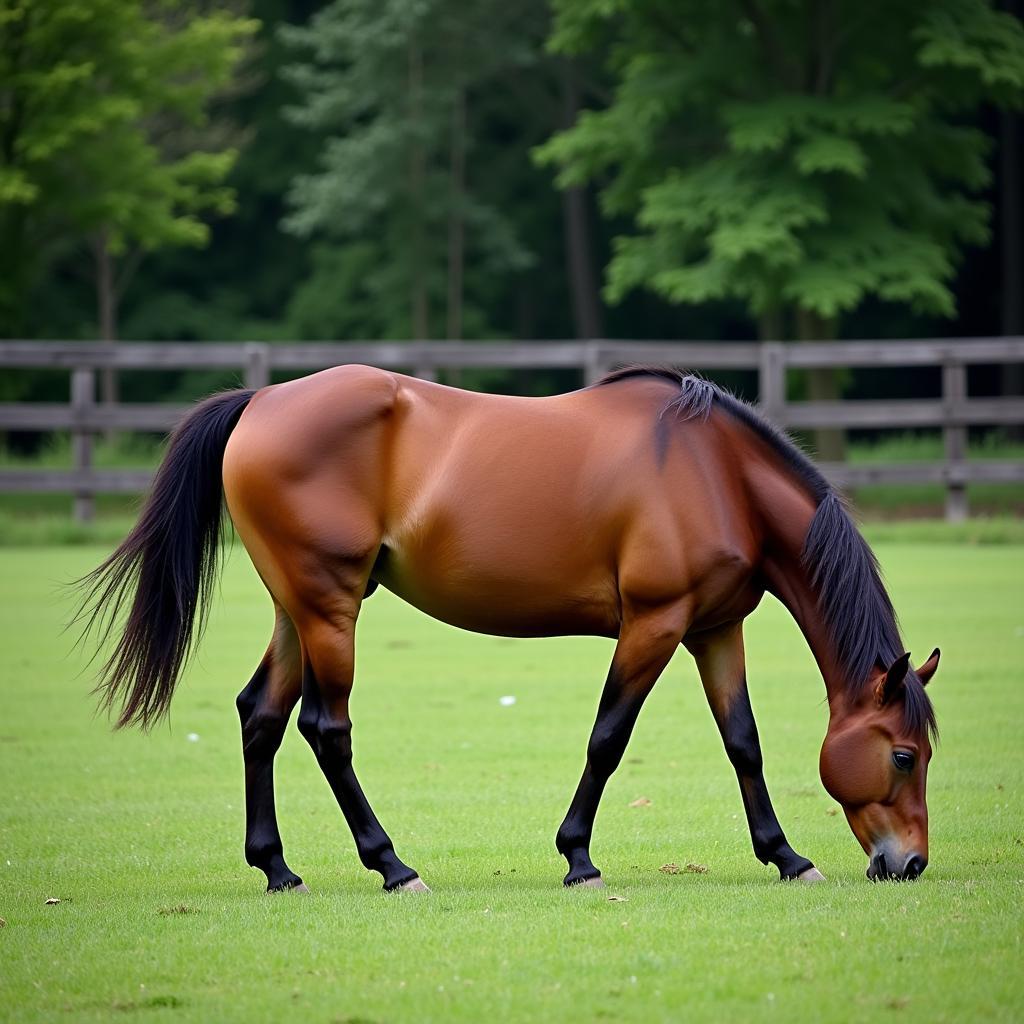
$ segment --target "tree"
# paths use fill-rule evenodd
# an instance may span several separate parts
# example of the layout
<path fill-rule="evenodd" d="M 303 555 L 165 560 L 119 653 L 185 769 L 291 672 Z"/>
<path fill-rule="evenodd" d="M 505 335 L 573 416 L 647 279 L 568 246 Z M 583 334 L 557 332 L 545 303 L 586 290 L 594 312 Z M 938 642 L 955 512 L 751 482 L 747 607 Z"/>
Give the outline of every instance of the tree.
<path fill-rule="evenodd" d="M 539 160 L 558 165 L 563 188 L 598 180 L 605 214 L 630 220 L 634 230 L 615 239 L 605 292 L 614 303 L 635 287 L 649 288 L 675 303 L 699 304 L 722 298 L 740 299 L 757 320 L 762 338 L 828 338 L 837 334 L 840 319 L 870 297 L 910 305 L 918 312 L 951 316 L 955 313 L 950 284 L 965 246 L 987 242 L 990 210 L 976 195 L 990 181 L 988 138 L 966 119 L 983 102 L 1018 105 L 1024 92 L 1024 32 L 1018 20 L 980 0 L 911 0 L 898 4 L 828 0 L 736 0 L 710 5 L 684 0 L 669 5 L 630 0 L 555 0 L 555 22 L 550 47 L 572 55 L 606 47 L 617 85 L 606 109 L 583 112 L 572 128 L 553 137 L 539 152 Z M 812 396 L 833 397 L 836 385 L 826 374 L 811 377 Z M 835 435 L 820 438 L 825 456 L 841 456 Z"/>
<path fill-rule="evenodd" d="M 466 4 L 448 0 L 334 0 L 303 27 L 287 27 L 282 34 L 303 59 L 289 70 L 289 77 L 304 99 L 288 113 L 295 122 L 328 136 L 315 172 L 297 176 L 289 196 L 292 208 L 284 227 L 296 235 L 334 241 L 318 250 L 344 281 L 361 290 L 353 303 L 375 294 L 380 324 L 387 323 L 393 336 L 429 337 L 441 328 L 437 308 L 444 307 L 445 336 L 461 337 L 466 321 L 464 294 L 468 250 L 476 269 L 498 274 L 523 268 L 530 259 L 510 223 L 494 206 L 481 201 L 469 171 L 474 146 L 474 92 L 503 74 L 533 60 L 536 50 L 523 35 L 520 7 L 533 5 L 533 0 L 500 4 L 492 0 Z M 339 245 L 357 247 L 349 254 L 331 252 Z M 376 273 L 362 273 L 375 263 Z"/>
<path fill-rule="evenodd" d="M 317 0 L 245 0 L 247 12 L 261 24 L 231 85 L 217 97 L 211 122 L 201 133 L 216 131 L 238 150 L 238 159 L 225 181 L 236 194 L 234 214 L 209 220 L 210 240 L 200 253 L 193 249 L 166 249 L 146 259 L 133 279 L 131 291 L 122 309 L 122 329 L 126 337 L 183 340 L 267 340 L 294 337 L 296 328 L 287 322 L 287 312 L 293 293 L 307 281 L 311 269 L 307 243 L 282 232 L 279 224 L 286 210 L 284 196 L 292 179 L 313 164 L 322 139 L 287 122 L 280 111 L 298 98 L 280 74 L 281 67 L 294 59 L 277 32 L 282 22 L 307 20 Z"/>
<path fill-rule="evenodd" d="M 197 133 L 208 123 L 210 100 L 228 83 L 257 24 L 226 10 L 208 10 L 200 0 L 165 0 L 159 4 L 136 0 L 8 0 L 0 11 L 0 145 L 0 212 L 3 234 L 0 305 L 8 332 L 31 326 L 24 302 L 35 280 L 57 259 L 75 259 L 84 246 L 90 251 L 94 265 L 100 337 L 116 339 L 118 304 L 141 256 L 164 247 L 205 245 L 209 231 L 204 216 L 231 212 L 234 193 L 223 183 L 237 155 L 222 139 L 206 137 L 207 147 L 197 146 Z"/>

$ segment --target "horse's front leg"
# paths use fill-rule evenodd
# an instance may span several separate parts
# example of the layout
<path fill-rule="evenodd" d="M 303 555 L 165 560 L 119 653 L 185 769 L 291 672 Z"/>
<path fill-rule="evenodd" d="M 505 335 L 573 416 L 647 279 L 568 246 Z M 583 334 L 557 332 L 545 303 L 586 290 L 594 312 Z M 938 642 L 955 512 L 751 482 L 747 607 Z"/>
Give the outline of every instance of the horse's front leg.
<path fill-rule="evenodd" d="M 586 765 L 566 816 L 556 836 L 556 848 L 568 860 L 569 870 L 563 882 L 567 886 L 579 884 L 601 885 L 600 872 L 591 861 L 589 850 L 596 812 L 607 781 L 619 764 L 644 701 L 678 646 L 687 624 L 686 608 L 678 605 L 624 621 L 605 685 L 588 746 Z"/>
<path fill-rule="evenodd" d="M 709 704 L 720 730 L 728 757 L 736 771 L 755 854 L 762 863 L 771 863 L 778 867 L 782 880 L 798 878 L 805 881 L 816 881 L 824 879 L 811 862 L 794 851 L 788 843 L 773 808 L 764 778 L 761 748 L 748 694 L 741 622 L 736 622 L 684 641 L 695 658 Z"/>

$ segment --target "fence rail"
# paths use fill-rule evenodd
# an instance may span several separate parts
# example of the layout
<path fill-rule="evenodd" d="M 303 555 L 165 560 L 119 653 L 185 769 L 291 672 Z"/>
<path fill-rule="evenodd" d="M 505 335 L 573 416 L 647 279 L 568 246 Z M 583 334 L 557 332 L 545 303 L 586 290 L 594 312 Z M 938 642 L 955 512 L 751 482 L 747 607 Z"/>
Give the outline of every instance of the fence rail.
<path fill-rule="evenodd" d="M 822 464 L 823 471 L 839 487 L 900 483 L 928 483 L 945 485 L 947 519 L 962 520 L 968 513 L 966 484 L 980 482 L 1024 482 L 1024 461 L 967 459 L 967 428 L 972 425 L 1024 425 L 1024 397 L 969 397 L 966 368 L 973 364 L 1024 363 L 1024 338 L 990 338 L 810 343 L 641 342 L 635 341 L 464 342 L 228 343 L 97 343 L 14 341 L 0 342 L 0 369 L 31 368 L 63 369 L 70 372 L 69 403 L 0 403 L 0 431 L 69 430 L 73 438 L 73 470 L 0 470 L 0 491 L 66 492 L 73 495 L 76 519 L 92 519 L 96 493 L 143 491 L 151 478 L 147 470 L 99 469 L 92 465 L 93 438 L 97 432 L 125 430 L 166 431 L 173 427 L 186 409 L 172 404 L 97 403 L 96 376 L 99 370 L 237 369 L 248 387 L 265 387 L 274 371 L 316 370 L 342 363 L 365 363 L 410 372 L 424 379 L 437 379 L 438 371 L 463 368 L 574 369 L 589 383 L 614 366 L 632 362 L 668 364 L 702 371 L 736 369 L 756 371 L 761 410 L 778 425 L 787 428 L 942 428 L 945 454 L 942 462 L 875 465 Z M 939 399 L 792 402 L 786 401 L 786 374 L 790 368 L 935 367 L 942 371 L 942 393 Z"/>

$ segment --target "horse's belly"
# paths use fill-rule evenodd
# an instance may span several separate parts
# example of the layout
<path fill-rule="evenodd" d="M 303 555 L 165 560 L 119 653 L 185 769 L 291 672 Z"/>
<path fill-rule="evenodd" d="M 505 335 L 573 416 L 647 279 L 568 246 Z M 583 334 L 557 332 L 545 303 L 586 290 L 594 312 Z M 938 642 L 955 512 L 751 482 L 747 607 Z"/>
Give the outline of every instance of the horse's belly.
<path fill-rule="evenodd" d="M 613 579 L 580 585 L 544 572 L 516 571 L 513 563 L 503 567 L 486 563 L 450 562 L 441 570 L 394 550 L 386 550 L 376 565 L 372 576 L 384 587 L 431 617 L 470 631 L 505 636 L 528 637 L 567 635 L 592 635 L 617 636 L 619 627 L 618 601 Z"/>

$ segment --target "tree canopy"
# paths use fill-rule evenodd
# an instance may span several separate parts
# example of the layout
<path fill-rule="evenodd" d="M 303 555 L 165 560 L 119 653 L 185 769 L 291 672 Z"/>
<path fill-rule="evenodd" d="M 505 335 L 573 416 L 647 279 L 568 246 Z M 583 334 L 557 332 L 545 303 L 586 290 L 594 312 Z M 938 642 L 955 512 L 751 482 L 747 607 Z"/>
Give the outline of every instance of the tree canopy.
<path fill-rule="evenodd" d="M 1017 111 L 1024 91 L 1024 36 L 1020 19 L 983 0 L 911 0 L 897 5 L 833 0 L 641 3 L 636 0 L 329 0 L 10 0 L 0 7 L 0 327 L 7 336 L 205 338 L 543 337 L 735 337 L 931 333 L 956 314 L 965 333 L 995 332 L 1000 251 L 992 242 L 992 201 L 1002 202 L 1002 238 L 1021 233 L 1011 217 L 1022 174 L 1008 155 L 1021 132 Z"/>
<path fill-rule="evenodd" d="M 208 102 L 230 79 L 257 22 L 195 0 L 166 0 L 156 5 L 137 0 L 9 0 L 0 10 L 0 147 L 0 212 L 4 237 L 0 303 L 9 329 L 27 322 L 23 303 L 48 264 L 85 245 L 97 255 L 97 265 L 130 251 L 147 252 L 170 246 L 203 246 L 210 236 L 204 215 L 231 213 L 235 194 L 224 182 L 236 158 L 235 149 L 198 133 L 209 117 Z"/>
<path fill-rule="evenodd" d="M 541 8 L 531 0 L 458 2 L 443 0 L 335 0 L 314 15 L 307 26 L 282 28 L 282 37 L 302 59 L 284 70 L 302 100 L 285 112 L 290 121 L 321 134 L 324 139 L 314 168 L 295 177 L 288 194 L 291 211 L 284 221 L 285 230 L 302 237 L 318 237 L 351 243 L 318 250 L 337 286 L 337 297 L 359 311 L 364 331 L 396 337 L 428 337 L 440 330 L 440 318 L 431 311 L 446 308 L 447 336 L 461 335 L 466 245 L 477 274 L 499 275 L 525 268 L 531 257 L 506 210 L 487 199 L 477 140 L 480 121 L 477 104 L 488 89 L 502 89 L 502 79 L 537 63 L 540 35 L 529 27 Z M 473 329 L 487 331 L 486 316 L 478 307 L 471 311 Z"/>
<path fill-rule="evenodd" d="M 720 299 L 739 299 L 761 322 L 763 334 L 822 333 L 822 323 L 854 310 L 868 297 L 909 305 L 918 312 L 952 317 L 955 307 L 951 284 L 965 245 L 984 245 L 989 239 L 989 205 L 980 194 L 990 183 L 990 139 L 972 119 L 981 104 L 1019 105 L 1024 94 L 1024 34 L 1020 21 L 980 0 L 910 0 L 901 4 L 735 0 L 709 5 L 683 0 L 667 6 L 622 0 L 555 0 L 554 51 L 569 54 L 604 52 L 614 84 L 610 103 L 587 112 L 538 151 L 541 161 L 558 167 L 562 186 L 598 182 L 604 213 L 628 226 L 616 236 L 605 289 L 610 301 L 619 301 L 633 288 L 649 288 L 671 302 L 698 305 Z"/>

